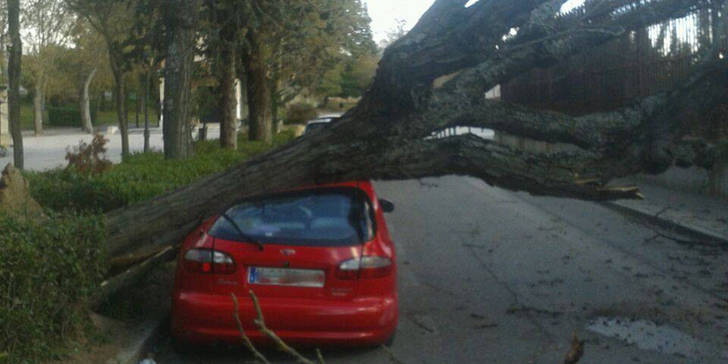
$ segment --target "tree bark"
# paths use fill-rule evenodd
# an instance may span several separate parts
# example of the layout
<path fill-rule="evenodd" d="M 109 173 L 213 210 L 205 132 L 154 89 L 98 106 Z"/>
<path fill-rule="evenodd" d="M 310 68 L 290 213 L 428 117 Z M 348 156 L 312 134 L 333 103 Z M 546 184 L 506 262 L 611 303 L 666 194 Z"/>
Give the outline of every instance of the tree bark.
<path fill-rule="evenodd" d="M 94 132 L 93 124 L 91 118 L 89 87 L 98 69 L 94 68 L 87 76 L 83 83 L 81 95 L 80 104 L 82 127 L 83 130 L 88 133 L 93 134 Z"/>
<path fill-rule="evenodd" d="M 237 143 L 235 82 L 236 48 L 234 44 L 236 30 L 233 22 L 229 22 L 223 28 L 221 32 L 222 44 L 219 61 L 219 110 L 221 111 L 220 140 L 221 147 L 226 149 L 237 150 Z"/>
<path fill-rule="evenodd" d="M 33 107 L 34 132 L 35 136 L 39 136 L 43 134 L 43 109 L 44 87 L 45 82 L 44 77 L 41 72 L 34 84 Z"/>
<path fill-rule="evenodd" d="M 243 60 L 246 72 L 246 80 L 249 116 L 248 118 L 249 128 L 249 140 L 271 143 L 273 134 L 272 123 L 271 106 L 270 81 L 267 76 L 262 40 L 253 32 L 248 32 L 247 37 L 251 49 L 247 54 L 243 56 Z"/>
<path fill-rule="evenodd" d="M 195 31 L 199 4 L 199 0 L 188 1 L 182 0 L 174 0 L 168 2 L 165 14 L 165 24 L 167 31 L 166 47 L 167 53 L 164 74 L 164 94 L 163 117 L 164 154 L 166 159 L 186 159 L 192 154 L 192 144 L 189 118 L 190 90 L 191 84 L 190 79 L 192 71 L 195 42 Z"/>
<path fill-rule="evenodd" d="M 24 161 L 22 131 L 20 121 L 20 88 L 22 45 L 20 34 L 19 17 L 19 0 L 7 0 L 8 16 L 8 21 L 10 41 L 8 72 L 8 80 L 9 84 L 8 97 L 8 109 L 10 129 L 13 142 L 14 160 L 15 167 L 20 170 L 24 169 Z"/>

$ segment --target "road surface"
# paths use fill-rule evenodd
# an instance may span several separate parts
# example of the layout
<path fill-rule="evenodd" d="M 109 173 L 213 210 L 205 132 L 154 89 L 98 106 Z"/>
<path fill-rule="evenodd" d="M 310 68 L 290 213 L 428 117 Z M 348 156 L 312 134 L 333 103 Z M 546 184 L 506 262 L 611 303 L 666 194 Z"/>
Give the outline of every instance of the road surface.
<path fill-rule="evenodd" d="M 723 247 L 706 246 L 627 218 L 597 203 L 553 198 L 535 197 L 491 187 L 476 179 L 454 176 L 417 181 L 381 182 L 374 185 L 379 195 L 394 202 L 397 210 L 386 217 L 398 250 L 400 319 L 396 341 L 389 352 L 383 348 L 323 351 L 328 363 L 562 363 L 574 333 L 586 343 L 581 363 L 728 363 L 728 251 Z M 254 362 L 244 350 L 212 350 L 182 357 L 172 350 L 167 337 L 160 338 L 155 358 L 158 363 L 226 363 Z M 275 363 L 294 362 L 275 353 L 269 353 Z"/>

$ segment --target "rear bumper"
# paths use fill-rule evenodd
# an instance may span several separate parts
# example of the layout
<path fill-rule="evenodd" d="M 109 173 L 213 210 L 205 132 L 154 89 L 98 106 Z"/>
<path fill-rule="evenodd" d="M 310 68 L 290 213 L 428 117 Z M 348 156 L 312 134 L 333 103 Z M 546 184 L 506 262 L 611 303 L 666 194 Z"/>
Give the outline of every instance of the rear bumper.
<path fill-rule="evenodd" d="M 386 297 L 373 297 L 339 301 L 297 299 L 293 298 L 259 299 L 262 312 L 267 326 L 287 343 L 295 344 L 370 345 L 383 343 L 395 332 L 397 321 L 397 299 L 394 295 Z M 202 344 L 220 342 L 241 343 L 240 335 L 232 315 L 233 309 L 232 299 L 228 296 L 196 293 L 183 293 L 173 296 L 172 303 L 171 331 L 174 337 L 185 342 Z M 259 343 L 270 343 L 253 324 L 255 313 L 250 297 L 239 296 L 239 316 L 246 334 L 253 341 Z"/>

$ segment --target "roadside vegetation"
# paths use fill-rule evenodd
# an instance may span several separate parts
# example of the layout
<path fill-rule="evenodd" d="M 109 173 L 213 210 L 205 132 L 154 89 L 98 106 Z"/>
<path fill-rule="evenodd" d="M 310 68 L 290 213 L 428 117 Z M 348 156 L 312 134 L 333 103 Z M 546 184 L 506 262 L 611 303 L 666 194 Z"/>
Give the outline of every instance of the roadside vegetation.
<path fill-rule="evenodd" d="M 141 153 L 133 154 L 123 163 L 96 170 L 71 166 L 43 172 L 24 172 L 29 183 L 31 195 L 44 209 L 46 215 L 41 218 L 30 218 L 0 213 L 0 256 L 4 257 L 0 271 L 0 346 L 0 363 L 29 363 L 64 357 L 69 343 L 76 342 L 82 337 L 94 337 L 94 329 L 88 318 L 89 306 L 108 269 L 104 244 L 106 236 L 103 213 L 118 208 L 149 199 L 225 169 L 232 165 L 292 140 L 294 136 L 292 131 L 284 131 L 276 135 L 272 144 L 247 141 L 244 134 L 239 135 L 239 150 L 222 150 L 217 140 L 194 142 L 195 155 L 188 160 L 165 160 L 161 152 Z M 105 306 L 105 310 L 114 311 L 113 307 Z"/>
<path fill-rule="evenodd" d="M 106 256 L 102 245 L 105 235 L 104 218 L 99 215 L 83 215 L 71 212 L 61 213 L 46 212 L 47 218 L 37 220 L 0 213 L 0 256 L 4 257 L 0 269 L 0 354 L 5 353 L 6 357 L 0 356 L 0 363 L 35 363 L 44 359 L 57 358 L 64 353 L 66 345 L 71 341 L 92 333 L 88 317 L 87 305 L 102 279 L 106 269 Z"/>

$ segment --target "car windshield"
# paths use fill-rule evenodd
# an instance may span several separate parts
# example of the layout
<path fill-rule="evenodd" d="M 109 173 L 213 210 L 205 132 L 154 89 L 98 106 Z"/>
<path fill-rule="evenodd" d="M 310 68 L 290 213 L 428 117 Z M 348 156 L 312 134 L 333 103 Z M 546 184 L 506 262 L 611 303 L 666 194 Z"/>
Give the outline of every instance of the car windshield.
<path fill-rule="evenodd" d="M 240 228 L 247 238 L 264 243 L 315 246 L 348 246 L 360 244 L 369 240 L 373 235 L 373 226 L 368 199 L 363 192 L 353 188 L 327 188 L 293 192 L 259 198 L 246 201 L 229 209 L 226 213 Z M 208 233 L 217 238 L 236 241 L 243 239 L 233 224 L 226 219 L 219 217 Z"/>

